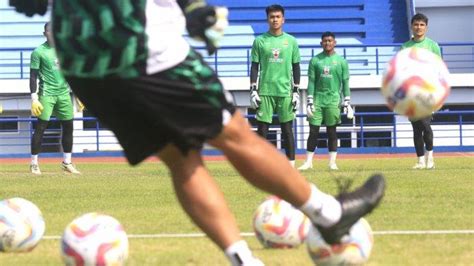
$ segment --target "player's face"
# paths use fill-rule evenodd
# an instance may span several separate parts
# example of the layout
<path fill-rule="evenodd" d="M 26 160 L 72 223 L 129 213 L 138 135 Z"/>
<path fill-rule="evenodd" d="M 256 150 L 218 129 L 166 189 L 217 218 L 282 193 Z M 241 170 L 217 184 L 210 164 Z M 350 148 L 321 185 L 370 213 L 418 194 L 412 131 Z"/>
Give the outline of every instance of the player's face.
<path fill-rule="evenodd" d="M 415 38 L 422 38 L 425 36 L 427 29 L 427 25 L 424 21 L 418 20 L 417 20 L 413 22 L 411 26 L 412 27 L 412 31 Z"/>
<path fill-rule="evenodd" d="M 324 52 L 328 53 L 332 53 L 336 44 L 336 40 L 331 36 L 327 36 L 322 39 L 321 43 L 320 43 L 323 48 Z"/>
<path fill-rule="evenodd" d="M 270 30 L 273 31 L 279 31 L 282 27 L 284 23 L 284 17 L 281 11 L 275 11 L 269 13 L 267 19 L 269 26 Z"/>
<path fill-rule="evenodd" d="M 52 45 L 53 43 L 53 38 L 51 30 L 51 27 L 49 23 L 48 26 L 45 28 L 44 35 L 46 38 L 49 44 Z"/>

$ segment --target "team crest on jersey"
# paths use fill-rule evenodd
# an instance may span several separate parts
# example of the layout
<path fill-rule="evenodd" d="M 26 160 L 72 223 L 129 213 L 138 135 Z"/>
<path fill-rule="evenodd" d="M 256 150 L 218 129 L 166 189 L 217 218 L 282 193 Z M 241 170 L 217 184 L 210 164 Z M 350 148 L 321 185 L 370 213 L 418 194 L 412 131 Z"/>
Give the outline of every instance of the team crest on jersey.
<path fill-rule="evenodd" d="M 273 56 L 274 59 L 278 59 L 280 54 L 280 48 L 272 48 L 272 52 Z"/>
<path fill-rule="evenodd" d="M 330 67 L 326 66 L 324 66 L 323 73 L 325 75 L 329 75 L 330 73 Z"/>
<path fill-rule="evenodd" d="M 330 68 L 331 70 L 330 66 L 324 66 L 323 68 L 322 75 L 320 75 L 326 78 L 332 78 L 332 73 L 331 75 L 330 71 L 331 73 Z"/>
<path fill-rule="evenodd" d="M 289 42 L 288 44 L 288 40 L 284 40 L 283 43 L 284 46 L 288 46 Z"/>
<path fill-rule="evenodd" d="M 280 63 L 284 60 L 281 58 L 280 59 L 281 50 L 280 48 L 271 48 L 273 57 L 269 59 L 269 62 L 276 63 Z"/>

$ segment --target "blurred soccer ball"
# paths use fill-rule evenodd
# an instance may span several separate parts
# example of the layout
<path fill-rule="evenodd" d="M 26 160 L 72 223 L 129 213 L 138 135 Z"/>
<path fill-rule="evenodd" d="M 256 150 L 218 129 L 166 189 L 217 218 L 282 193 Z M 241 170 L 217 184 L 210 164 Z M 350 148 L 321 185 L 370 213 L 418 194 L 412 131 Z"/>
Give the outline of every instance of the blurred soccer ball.
<path fill-rule="evenodd" d="M 107 215 L 95 213 L 87 213 L 73 220 L 66 228 L 62 237 L 61 250 L 61 254 L 63 261 L 66 265 L 123 265 L 127 259 L 129 246 L 127 236 L 121 224 L 114 218 Z"/>
<path fill-rule="evenodd" d="M 16 197 L 0 201 L 0 251 L 5 252 L 27 252 L 33 250 L 39 242 L 43 236 L 45 231 L 45 221 L 39 208 L 33 203 L 25 199 Z"/>
<path fill-rule="evenodd" d="M 295 247 L 304 242 L 310 226 L 310 220 L 300 211 L 287 202 L 275 196 L 271 196 L 259 205 L 254 215 L 253 224 L 255 234 L 264 247 L 271 248 L 290 248 Z"/>
<path fill-rule="evenodd" d="M 449 72 L 446 65 L 440 57 L 425 49 L 412 47 L 413 48 L 404 49 L 399 52 L 389 61 L 387 69 L 383 76 L 383 80 L 381 90 L 382 94 L 386 100 L 388 107 L 395 112 L 413 119 L 423 118 L 430 115 L 441 108 L 450 92 L 450 86 L 448 82 Z"/>
<path fill-rule="evenodd" d="M 328 245 L 324 240 L 317 229 L 312 225 L 310 229 L 306 241 L 307 245 L 307 249 L 311 258 L 316 265 L 359 265 L 365 263 L 370 256 L 373 245 L 373 232 L 368 222 L 363 218 L 362 218 L 353 225 L 347 237 L 344 237 L 341 244 Z"/>

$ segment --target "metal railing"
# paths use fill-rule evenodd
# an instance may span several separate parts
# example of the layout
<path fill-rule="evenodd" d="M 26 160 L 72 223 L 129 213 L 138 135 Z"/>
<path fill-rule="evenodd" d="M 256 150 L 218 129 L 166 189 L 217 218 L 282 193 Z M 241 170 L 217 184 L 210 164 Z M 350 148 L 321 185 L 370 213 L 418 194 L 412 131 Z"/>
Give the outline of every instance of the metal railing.
<path fill-rule="evenodd" d="M 390 112 L 360 112 L 355 114 L 355 120 L 345 120 L 337 129 L 340 148 L 347 148 L 354 152 L 365 149 L 370 148 L 367 152 L 376 152 L 381 149 L 392 151 L 405 147 L 413 147 L 413 137 L 411 124 L 406 118 Z M 435 147 L 450 147 L 457 151 L 474 150 L 474 111 L 444 111 L 435 113 L 435 118 L 432 123 L 434 133 Z M 109 151 L 118 151 L 122 150 L 114 134 L 105 128 L 93 116 L 83 118 L 75 118 L 74 141 L 74 153 Z M 34 129 L 33 123 L 38 119 L 34 118 L 10 118 L 0 117 L 0 155 L 11 154 L 28 154 Z M 306 147 L 306 141 L 310 130 L 303 114 L 299 114 L 295 120 L 293 128 L 295 135 L 295 141 L 298 152 L 303 152 Z M 43 141 L 43 148 L 52 152 L 59 152 L 61 129 L 47 129 Z M 273 142 L 278 148 L 282 148 L 282 139 L 279 125 L 272 125 L 270 129 L 269 141 Z M 325 141 L 325 127 L 321 127 L 320 141 Z M 17 125 L 16 129 L 8 129 L 8 123 Z M 247 115 L 248 119 L 253 120 L 254 115 Z M 374 118 L 379 121 L 373 122 Z M 52 119 L 53 122 L 58 120 Z M 379 119 L 383 117 L 387 119 Z"/>
<path fill-rule="evenodd" d="M 336 51 L 347 59 L 350 66 L 351 75 L 360 75 L 381 74 L 385 69 L 387 63 L 400 48 L 401 43 L 393 43 L 387 44 L 382 43 L 367 45 L 362 44 L 352 45 L 337 45 Z M 213 56 L 205 56 L 205 59 L 211 66 L 221 77 L 236 76 L 249 76 L 250 72 L 251 58 L 250 56 L 251 46 L 226 46 L 220 48 Z M 0 79 L 23 79 L 29 77 L 29 71 L 30 55 L 34 48 L 0 48 Z M 453 43 L 440 43 L 443 58 L 452 73 L 474 73 L 474 43 L 466 42 Z M 320 45 L 300 45 L 302 75 L 306 75 L 308 66 L 310 59 L 318 53 L 322 51 Z M 197 50 L 205 54 L 203 47 L 196 47 Z"/>

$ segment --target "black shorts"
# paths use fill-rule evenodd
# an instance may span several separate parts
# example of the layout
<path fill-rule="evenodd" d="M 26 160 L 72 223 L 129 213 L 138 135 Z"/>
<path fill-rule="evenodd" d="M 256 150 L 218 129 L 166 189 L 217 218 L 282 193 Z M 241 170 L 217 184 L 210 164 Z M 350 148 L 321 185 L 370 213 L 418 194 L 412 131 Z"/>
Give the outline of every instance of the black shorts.
<path fill-rule="evenodd" d="M 223 125 L 223 113 L 233 114 L 235 110 L 230 93 L 226 92 L 214 71 L 204 62 L 198 53 L 191 51 L 186 60 L 171 69 L 151 75 L 128 79 L 109 77 L 97 79 L 66 77 L 72 89 L 85 105 L 99 120 L 105 126 L 112 130 L 123 148 L 128 161 L 133 165 L 137 164 L 170 143 L 174 144 L 185 154 L 191 149 L 201 149 L 204 142 L 215 137 L 221 132 Z"/>

